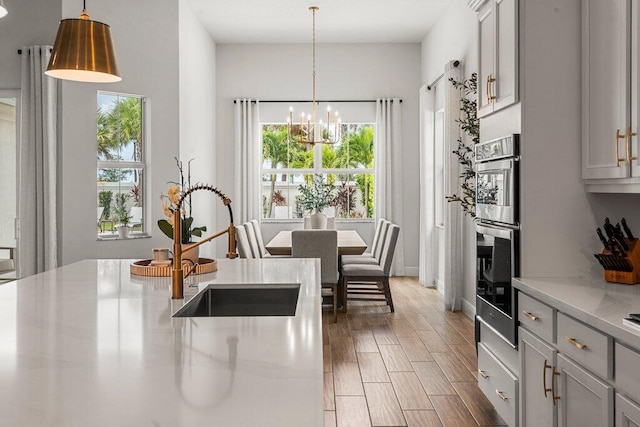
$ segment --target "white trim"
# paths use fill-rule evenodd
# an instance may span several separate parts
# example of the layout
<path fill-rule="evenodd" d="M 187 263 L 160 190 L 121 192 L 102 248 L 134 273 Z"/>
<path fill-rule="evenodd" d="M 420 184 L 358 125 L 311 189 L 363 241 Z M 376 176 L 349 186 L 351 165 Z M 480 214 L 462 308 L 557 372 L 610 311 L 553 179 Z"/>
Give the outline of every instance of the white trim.
<path fill-rule="evenodd" d="M 488 0 L 467 0 L 467 4 L 473 11 L 477 12 Z"/>
<path fill-rule="evenodd" d="M 469 317 L 469 318 L 474 319 L 476 312 L 475 302 L 472 303 L 465 299 L 462 299 L 462 309 L 463 313 Z"/>
<path fill-rule="evenodd" d="M 435 282 L 436 287 L 439 292 L 443 295 L 444 295 L 444 290 L 445 286 L 443 281 L 436 279 Z"/>

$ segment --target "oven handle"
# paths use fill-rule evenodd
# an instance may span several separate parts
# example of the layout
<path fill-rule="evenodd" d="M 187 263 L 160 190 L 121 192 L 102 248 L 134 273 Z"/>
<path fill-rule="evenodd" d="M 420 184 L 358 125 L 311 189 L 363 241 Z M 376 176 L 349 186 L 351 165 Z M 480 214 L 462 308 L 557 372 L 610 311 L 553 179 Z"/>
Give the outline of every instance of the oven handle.
<path fill-rule="evenodd" d="M 482 163 L 478 162 L 476 165 L 476 169 L 478 172 L 483 171 L 481 172 L 492 171 L 499 171 L 508 170 L 510 171 L 514 169 L 514 159 L 512 158 L 502 160 L 495 160 L 483 162 Z"/>
<path fill-rule="evenodd" d="M 499 227 L 494 226 L 486 224 L 476 224 L 476 231 L 482 234 L 490 235 L 491 236 L 511 240 L 513 237 L 513 230 L 505 228 Z"/>

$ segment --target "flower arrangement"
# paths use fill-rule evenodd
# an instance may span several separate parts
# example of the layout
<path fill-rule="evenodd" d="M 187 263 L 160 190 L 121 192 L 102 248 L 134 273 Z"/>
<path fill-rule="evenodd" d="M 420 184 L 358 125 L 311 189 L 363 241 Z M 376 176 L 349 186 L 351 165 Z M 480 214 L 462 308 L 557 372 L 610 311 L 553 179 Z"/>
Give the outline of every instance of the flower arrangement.
<path fill-rule="evenodd" d="M 174 237 L 173 232 L 173 215 L 177 208 L 182 191 L 188 190 L 191 186 L 191 181 L 190 166 L 192 159 L 187 163 L 187 179 L 185 187 L 185 181 L 182 162 L 175 158 L 178 169 L 180 173 L 180 184 L 171 182 L 167 190 L 167 194 L 161 194 L 162 203 L 164 214 L 167 218 L 158 220 L 158 225 L 160 229 L 165 235 L 171 239 Z M 206 231 L 206 226 L 194 227 L 191 206 L 191 196 L 189 195 L 187 199 L 183 201 L 181 209 L 182 225 L 182 244 L 192 243 L 192 236 L 202 237 L 202 233 Z"/>
<path fill-rule="evenodd" d="M 311 184 L 299 185 L 298 190 L 300 194 L 297 196 L 296 200 L 299 207 L 306 211 L 315 212 L 320 212 L 326 207 L 334 204 L 336 200 L 335 189 L 332 185 L 324 183 L 322 174 L 314 174 Z"/>

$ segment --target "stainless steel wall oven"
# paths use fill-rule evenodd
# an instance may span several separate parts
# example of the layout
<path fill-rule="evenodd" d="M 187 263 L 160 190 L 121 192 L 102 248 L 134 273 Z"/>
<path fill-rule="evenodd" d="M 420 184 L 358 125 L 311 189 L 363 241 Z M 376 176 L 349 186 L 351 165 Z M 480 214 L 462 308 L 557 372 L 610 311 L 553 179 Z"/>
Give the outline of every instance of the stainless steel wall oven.
<path fill-rule="evenodd" d="M 517 346 L 516 294 L 511 285 L 512 277 L 519 275 L 519 135 L 512 135 L 476 145 L 476 212 L 478 220 L 476 227 L 476 315 L 478 321 L 482 321 L 500 335 L 513 346 Z"/>

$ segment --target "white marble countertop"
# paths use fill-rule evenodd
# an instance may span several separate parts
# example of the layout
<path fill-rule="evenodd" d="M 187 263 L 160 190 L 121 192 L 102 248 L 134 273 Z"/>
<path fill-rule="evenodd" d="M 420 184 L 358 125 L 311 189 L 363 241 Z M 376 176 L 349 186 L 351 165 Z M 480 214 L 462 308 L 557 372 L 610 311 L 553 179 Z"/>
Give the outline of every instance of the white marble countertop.
<path fill-rule="evenodd" d="M 527 294 L 553 306 L 563 312 L 635 348 L 640 350 L 640 331 L 623 324 L 622 319 L 632 313 L 640 313 L 640 285 L 628 285 L 609 283 L 601 279 L 585 277 L 575 277 L 571 278 L 513 278 L 513 286 Z"/>
<path fill-rule="evenodd" d="M 149 278 L 130 275 L 129 266 L 133 260 L 87 260 L 0 286 L 0 396 L 0 425 L 5 426 L 279 426 L 323 426 L 322 389 L 323 385 L 320 278 L 316 260 L 267 259 L 263 260 L 230 260 L 222 259 L 217 272 L 193 277 L 202 289 L 208 284 L 241 283 L 301 283 L 296 315 L 291 317 L 171 318 L 172 314 L 198 291 L 198 287 L 185 288 L 185 300 L 170 300 L 170 278 Z"/>

